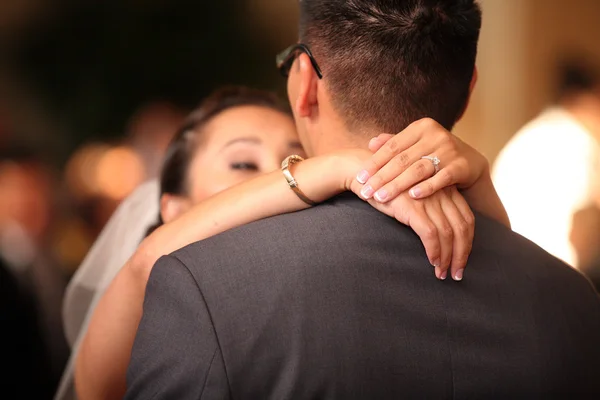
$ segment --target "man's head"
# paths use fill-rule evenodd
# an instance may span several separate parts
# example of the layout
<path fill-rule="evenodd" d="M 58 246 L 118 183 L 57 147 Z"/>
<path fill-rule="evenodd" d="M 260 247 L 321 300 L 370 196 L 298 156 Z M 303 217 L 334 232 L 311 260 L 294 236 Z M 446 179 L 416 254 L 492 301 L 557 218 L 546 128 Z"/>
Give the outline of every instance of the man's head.
<path fill-rule="evenodd" d="M 447 128 L 451 128 L 465 110 L 474 81 L 475 62 L 481 21 L 481 12 L 475 0 L 300 0 L 300 42 L 308 46 L 323 74 L 320 80 L 309 56 L 300 50 L 290 72 L 288 91 L 302 141 L 309 153 L 319 153 L 327 128 L 332 126 L 331 120 L 342 123 L 346 130 L 357 136 L 370 135 L 376 132 L 399 132 L 412 122 L 423 117 L 431 117 Z"/>
<path fill-rule="evenodd" d="M 591 64 L 587 61 L 578 57 L 564 60 L 559 66 L 559 74 L 557 104 L 561 107 L 565 109 L 575 118 L 595 137 L 600 141 L 600 77 L 597 73 L 596 66 Z"/>
<path fill-rule="evenodd" d="M 591 93 L 600 97 L 600 81 L 592 66 L 587 62 L 583 60 L 573 58 L 564 60 L 558 64 L 558 84 L 557 103 L 568 101 L 572 98 L 583 94 L 587 94 Z"/>

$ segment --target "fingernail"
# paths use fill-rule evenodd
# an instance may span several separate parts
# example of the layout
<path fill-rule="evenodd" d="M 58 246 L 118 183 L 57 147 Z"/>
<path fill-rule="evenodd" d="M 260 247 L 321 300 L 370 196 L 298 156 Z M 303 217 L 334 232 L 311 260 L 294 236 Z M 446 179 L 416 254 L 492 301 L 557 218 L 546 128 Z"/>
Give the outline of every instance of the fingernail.
<path fill-rule="evenodd" d="M 435 274 L 438 279 L 443 281 L 444 280 L 447 278 L 447 270 L 443 271 L 438 267 L 436 267 L 435 270 Z"/>
<path fill-rule="evenodd" d="M 438 268 L 440 264 L 440 260 L 438 259 L 435 260 L 431 263 L 432 265 L 433 266 L 437 268 Z"/>
<path fill-rule="evenodd" d="M 366 185 L 362 188 L 361 192 L 361 196 L 362 195 L 364 199 L 370 199 L 373 195 L 374 191 L 370 185 Z"/>
<path fill-rule="evenodd" d="M 366 170 L 362 170 L 364 171 L 359 172 L 356 178 L 359 183 L 364 184 L 366 183 L 369 178 L 369 174 Z"/>
<path fill-rule="evenodd" d="M 463 277 L 464 271 L 465 270 L 461 269 L 457 271 L 454 277 L 454 280 L 457 281 L 462 281 Z"/>
<path fill-rule="evenodd" d="M 376 200 L 381 202 L 385 201 L 388 197 L 388 193 L 385 189 L 381 189 L 375 193 L 375 196 Z"/>
<path fill-rule="evenodd" d="M 419 198 L 421 194 L 421 192 L 420 188 L 414 188 L 409 191 L 409 195 L 413 198 Z"/>
<path fill-rule="evenodd" d="M 371 139 L 369 143 L 369 147 L 370 146 L 374 145 L 376 141 L 378 138 L 379 137 L 375 137 Z"/>

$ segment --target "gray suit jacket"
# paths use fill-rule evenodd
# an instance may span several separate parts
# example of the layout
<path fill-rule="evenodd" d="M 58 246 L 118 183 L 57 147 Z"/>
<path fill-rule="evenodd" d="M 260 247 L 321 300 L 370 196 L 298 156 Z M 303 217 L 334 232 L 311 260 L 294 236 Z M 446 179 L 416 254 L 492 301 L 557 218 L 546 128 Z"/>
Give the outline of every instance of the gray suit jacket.
<path fill-rule="evenodd" d="M 553 398 L 600 398 L 600 300 L 588 281 L 575 271 L 520 236 L 483 217 L 477 216 L 476 238 L 463 283 L 436 281 L 418 237 L 408 228 L 383 215 L 352 195 L 343 195 L 323 205 L 304 211 L 263 220 L 194 244 L 161 259 L 154 268 L 148 284 L 142 320 L 136 338 L 129 369 L 127 399 L 392 399 L 405 398 L 434 399 Z"/>

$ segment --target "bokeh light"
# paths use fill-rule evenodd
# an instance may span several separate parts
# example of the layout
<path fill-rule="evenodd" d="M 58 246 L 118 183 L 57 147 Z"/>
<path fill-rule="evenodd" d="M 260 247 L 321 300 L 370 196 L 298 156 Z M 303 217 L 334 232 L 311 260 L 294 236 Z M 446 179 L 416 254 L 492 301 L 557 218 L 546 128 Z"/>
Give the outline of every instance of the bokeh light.
<path fill-rule="evenodd" d="M 110 149 L 103 154 L 99 159 L 95 174 L 95 183 L 101 195 L 114 200 L 122 199 L 134 190 L 144 179 L 144 167 L 141 158 L 129 147 L 122 146 Z"/>
<path fill-rule="evenodd" d="M 96 173 L 100 161 L 110 148 L 108 145 L 95 143 L 88 145 L 76 151 L 68 163 L 65 170 L 67 184 L 72 194 L 78 199 L 85 199 L 99 194 L 100 190 L 96 178 Z"/>

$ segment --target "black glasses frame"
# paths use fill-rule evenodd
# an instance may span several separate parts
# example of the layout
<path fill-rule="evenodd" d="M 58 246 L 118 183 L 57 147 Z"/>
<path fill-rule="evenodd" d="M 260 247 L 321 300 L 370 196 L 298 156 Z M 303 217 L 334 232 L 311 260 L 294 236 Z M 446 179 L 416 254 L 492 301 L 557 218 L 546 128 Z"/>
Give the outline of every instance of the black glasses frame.
<path fill-rule="evenodd" d="M 282 75 L 287 78 L 289 75 L 290 70 L 297 55 L 300 52 L 307 54 L 316 73 L 319 79 L 323 79 L 323 74 L 312 53 L 306 44 L 299 43 L 291 46 L 284 50 L 276 56 L 276 63 L 277 67 Z"/>

